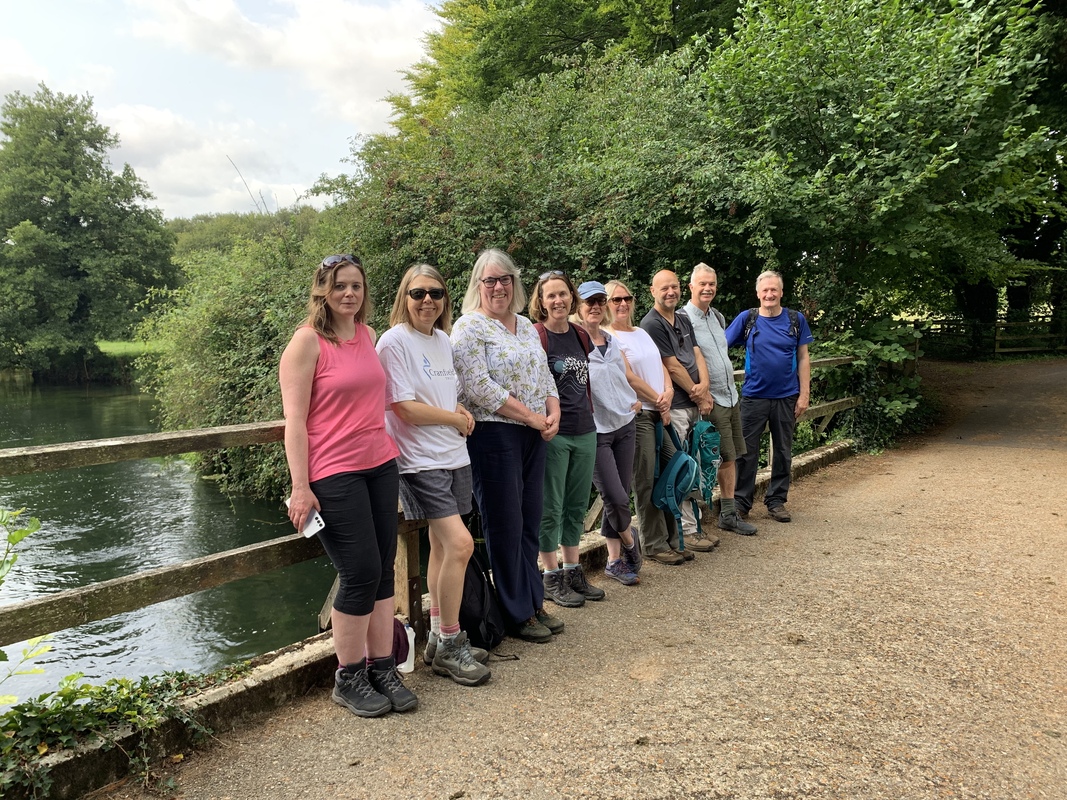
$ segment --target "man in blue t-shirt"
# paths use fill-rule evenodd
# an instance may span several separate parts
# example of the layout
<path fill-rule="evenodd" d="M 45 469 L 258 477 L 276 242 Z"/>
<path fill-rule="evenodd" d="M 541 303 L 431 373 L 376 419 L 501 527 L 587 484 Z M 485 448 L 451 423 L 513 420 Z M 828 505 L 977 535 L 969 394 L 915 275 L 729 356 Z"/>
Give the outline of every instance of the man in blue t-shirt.
<path fill-rule="evenodd" d="M 752 507 L 762 431 L 769 424 L 772 443 L 772 469 L 771 480 L 764 500 L 770 517 L 780 522 L 791 522 L 791 516 L 785 507 L 790 482 L 792 441 L 797 419 L 807 410 L 810 400 L 810 362 L 808 346 L 813 340 L 807 321 L 802 314 L 783 307 L 784 280 L 779 272 L 765 271 L 756 280 L 756 291 L 759 304 L 756 315 L 747 310 L 733 320 L 726 332 L 728 346 L 745 345 L 745 378 L 742 388 L 741 410 L 742 426 L 747 452 L 736 459 L 737 483 L 735 498 L 737 512 L 744 518 Z"/>

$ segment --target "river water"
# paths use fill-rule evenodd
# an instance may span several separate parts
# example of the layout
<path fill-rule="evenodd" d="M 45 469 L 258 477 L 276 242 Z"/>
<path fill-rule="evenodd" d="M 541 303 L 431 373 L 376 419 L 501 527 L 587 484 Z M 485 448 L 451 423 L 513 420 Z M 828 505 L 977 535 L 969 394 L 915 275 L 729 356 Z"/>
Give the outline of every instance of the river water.
<path fill-rule="evenodd" d="M 180 458 L 142 460 L 0 479 L 0 506 L 12 510 L 23 508 L 42 522 L 41 530 L 23 541 L 17 563 L 0 590 L 0 606 L 274 538 L 293 532 L 279 505 L 224 497 L 211 482 L 198 478 Z M 325 557 L 54 634 L 51 652 L 31 663 L 45 674 L 10 677 L 0 692 L 25 699 L 55 688 L 58 679 L 77 671 L 95 683 L 111 677 L 134 677 L 174 670 L 206 673 L 317 633 L 317 614 L 335 575 Z M 56 443 L 148 433 L 156 430 L 152 398 L 134 391 L 108 387 L 20 387 L 0 382 L 0 448 Z M 23 644 L 4 647 L 10 661 L 0 664 L 0 678 L 20 658 Z"/>

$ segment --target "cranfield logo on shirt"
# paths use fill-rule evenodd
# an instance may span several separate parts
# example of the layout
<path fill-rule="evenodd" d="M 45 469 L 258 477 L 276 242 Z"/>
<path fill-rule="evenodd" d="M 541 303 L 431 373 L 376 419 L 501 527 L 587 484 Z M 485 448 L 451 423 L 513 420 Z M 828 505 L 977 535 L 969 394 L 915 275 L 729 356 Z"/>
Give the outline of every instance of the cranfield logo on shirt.
<path fill-rule="evenodd" d="M 438 378 L 455 378 L 455 369 L 433 369 L 430 361 L 427 356 L 424 355 L 423 360 L 423 370 L 427 377 L 431 379 Z"/>

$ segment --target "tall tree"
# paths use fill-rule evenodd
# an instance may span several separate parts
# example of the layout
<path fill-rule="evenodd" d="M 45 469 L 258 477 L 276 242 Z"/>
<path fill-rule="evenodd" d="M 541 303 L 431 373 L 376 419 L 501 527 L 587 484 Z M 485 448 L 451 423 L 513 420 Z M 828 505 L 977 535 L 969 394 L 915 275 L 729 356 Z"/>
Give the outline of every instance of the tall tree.
<path fill-rule="evenodd" d="M 7 96 L 0 110 L 0 286 L 0 368 L 17 367 L 44 370 L 65 357 L 94 352 L 96 339 L 126 335 L 141 313 L 136 309 L 150 288 L 173 284 L 176 275 L 170 259 L 173 238 L 165 229 L 160 211 L 147 205 L 153 196 L 127 163 L 119 173 L 112 170 L 108 154 L 119 139 L 97 121 L 90 98 L 54 93 L 42 84 L 32 97 L 16 92 Z"/>

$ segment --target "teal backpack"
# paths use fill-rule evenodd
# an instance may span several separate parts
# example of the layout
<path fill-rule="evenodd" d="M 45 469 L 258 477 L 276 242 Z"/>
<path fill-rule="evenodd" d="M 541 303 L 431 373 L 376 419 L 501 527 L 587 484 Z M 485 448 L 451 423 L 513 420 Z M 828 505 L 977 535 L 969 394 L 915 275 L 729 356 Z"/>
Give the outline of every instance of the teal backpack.
<path fill-rule="evenodd" d="M 676 451 L 661 473 L 659 454 L 662 447 L 663 435 L 663 424 L 657 420 L 655 431 L 656 453 L 652 501 L 654 506 L 671 513 L 676 518 L 679 541 L 679 550 L 684 551 L 684 537 L 681 520 L 681 504 L 689 494 L 700 487 L 701 476 L 698 464 L 686 451 L 672 426 L 668 426 L 668 431 Z M 700 514 L 696 501 L 692 501 L 694 513 L 699 525 Z"/>
<path fill-rule="evenodd" d="M 722 461 L 720 451 L 721 436 L 714 425 L 710 422 L 701 420 L 695 423 L 689 435 L 687 450 L 698 466 L 700 489 L 700 493 L 709 509 L 712 504 L 712 493 L 716 484 L 718 469 Z"/>

